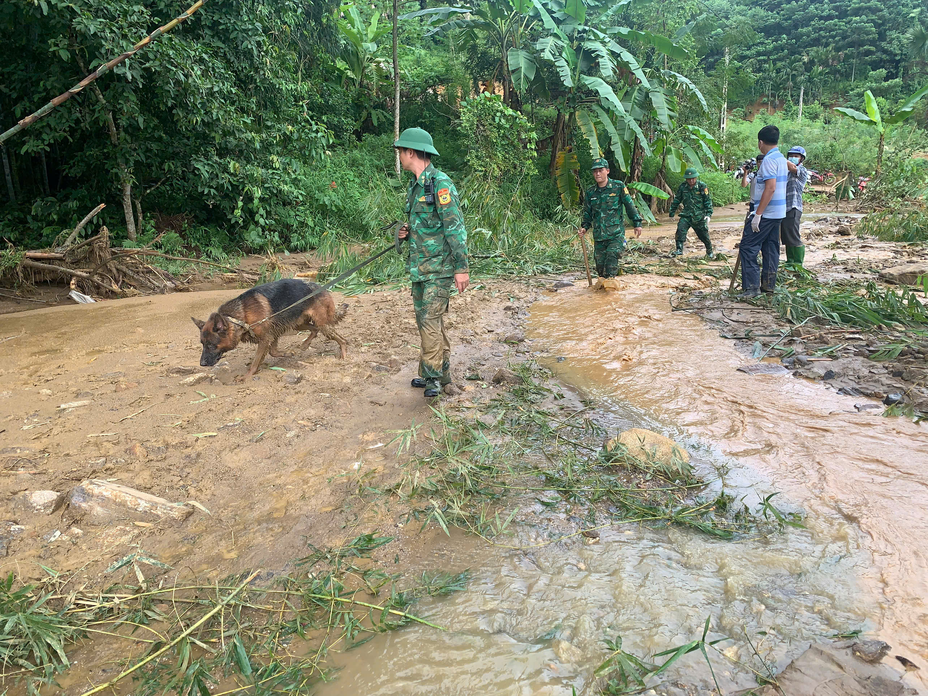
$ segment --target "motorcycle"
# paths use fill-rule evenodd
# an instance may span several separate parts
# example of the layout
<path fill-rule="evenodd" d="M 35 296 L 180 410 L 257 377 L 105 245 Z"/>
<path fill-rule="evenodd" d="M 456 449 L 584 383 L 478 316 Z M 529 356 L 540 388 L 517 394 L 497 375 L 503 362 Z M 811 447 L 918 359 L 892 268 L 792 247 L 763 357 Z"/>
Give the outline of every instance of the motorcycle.
<path fill-rule="evenodd" d="M 810 183 L 817 184 L 822 184 L 829 185 L 834 183 L 837 181 L 837 177 L 833 172 L 829 171 L 820 172 L 810 169 L 808 170 L 810 181 Z"/>
<path fill-rule="evenodd" d="M 871 177 L 859 176 L 857 184 L 857 193 L 858 197 L 862 196 L 865 192 L 868 184 L 871 181 Z"/>

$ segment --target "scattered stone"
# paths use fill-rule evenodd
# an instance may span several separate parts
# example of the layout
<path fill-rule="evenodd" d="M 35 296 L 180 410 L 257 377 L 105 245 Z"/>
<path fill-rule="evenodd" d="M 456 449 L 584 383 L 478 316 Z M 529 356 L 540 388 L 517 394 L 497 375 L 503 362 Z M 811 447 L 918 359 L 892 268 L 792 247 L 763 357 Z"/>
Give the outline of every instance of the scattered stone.
<path fill-rule="evenodd" d="M 599 531 L 595 530 L 583 530 L 581 533 L 584 537 L 592 539 L 599 539 L 600 535 Z"/>
<path fill-rule="evenodd" d="M 495 384 L 522 384 L 522 379 L 512 371 L 506 368 L 499 368 L 493 376 L 491 381 Z"/>
<path fill-rule="evenodd" d="M 859 403 L 855 405 L 855 409 L 859 412 L 863 412 L 871 410 L 882 410 L 883 408 L 882 404 L 866 403 Z"/>
<path fill-rule="evenodd" d="M 388 362 L 388 365 L 391 371 L 395 373 L 401 370 L 403 363 L 395 356 L 391 356 Z"/>
<path fill-rule="evenodd" d="M 890 393 L 883 399 L 883 403 L 888 406 L 899 404 L 904 401 L 904 396 L 899 393 Z"/>
<path fill-rule="evenodd" d="M 450 383 L 443 386 L 443 394 L 450 396 L 455 396 L 460 394 L 461 390 L 452 383 Z"/>
<path fill-rule="evenodd" d="M 52 390 L 45 388 L 39 390 L 39 394 L 43 396 L 52 396 L 53 394 Z"/>
<path fill-rule="evenodd" d="M 600 291 L 618 291 L 622 289 L 619 281 L 614 278 L 601 278 L 593 285 L 593 290 Z"/>
<path fill-rule="evenodd" d="M 175 366 L 166 370 L 165 374 L 168 376 L 180 376 L 189 375 L 193 374 L 197 372 L 197 368 L 182 366 Z"/>
<path fill-rule="evenodd" d="M 919 276 L 928 276 L 928 261 L 921 261 L 892 267 L 882 270 L 879 274 L 879 278 L 884 281 L 889 283 L 903 285 L 916 285 Z"/>
<path fill-rule="evenodd" d="M 916 696 L 917 692 L 899 681 L 898 674 L 884 664 L 867 662 L 857 658 L 849 646 L 814 644 L 776 676 L 776 686 L 770 685 L 737 693 L 741 696 L 808 696 L 812 694 L 819 696 Z"/>
<path fill-rule="evenodd" d="M 623 445 L 630 456 L 649 462 L 667 465 L 673 465 L 678 463 L 689 464 L 690 456 L 686 450 L 669 438 L 649 430 L 638 428 L 634 428 L 622 433 L 617 437 L 607 441 L 604 446 L 605 450 L 610 453 L 616 451 Z"/>
<path fill-rule="evenodd" d="M 61 535 L 61 531 L 56 529 L 49 533 L 43 536 L 43 540 L 47 542 L 47 543 L 51 543 L 57 540 Z"/>
<path fill-rule="evenodd" d="M 905 668 L 906 672 L 915 671 L 920 669 L 916 664 L 907 658 L 899 655 L 894 655 L 895 659 Z"/>
<path fill-rule="evenodd" d="M 0 557 L 6 557 L 9 552 L 9 547 L 12 542 L 26 531 L 25 527 L 12 521 L 0 521 Z"/>
<path fill-rule="evenodd" d="M 184 504 L 173 503 L 165 499 L 118 484 L 96 479 L 83 480 L 67 495 L 67 514 L 73 518 L 88 518 L 90 522 L 103 523 L 115 519 L 127 517 L 149 519 L 169 518 L 179 520 L 186 519 L 194 509 Z"/>
<path fill-rule="evenodd" d="M 67 410 L 86 406 L 91 404 L 93 402 L 89 400 L 82 400 L 78 401 L 70 402 L 59 405 L 58 410 Z"/>
<path fill-rule="evenodd" d="M 835 233 L 839 235 L 845 236 L 849 236 L 852 234 L 851 229 L 848 225 L 840 225 L 835 228 Z"/>
<path fill-rule="evenodd" d="M 148 452 L 144 446 L 139 443 L 135 443 L 126 449 L 126 453 L 130 456 L 142 460 L 147 460 L 148 456 Z"/>
<path fill-rule="evenodd" d="M 114 389 L 115 392 L 118 393 L 130 390 L 138 387 L 140 384 L 133 382 L 127 382 L 124 381 L 117 383 Z"/>
<path fill-rule="evenodd" d="M 855 643 L 851 646 L 851 650 L 854 655 L 865 662 L 873 664 L 880 662 L 886 656 L 892 647 L 883 641 L 875 640 L 864 640 Z"/>
<path fill-rule="evenodd" d="M 372 368 L 374 372 L 385 373 L 390 372 L 390 368 L 387 366 L 379 364 L 374 364 Z"/>
<path fill-rule="evenodd" d="M 553 284 L 552 288 L 556 290 L 565 288 L 570 287 L 574 287 L 574 283 L 566 280 L 561 280 L 563 281 L 558 281 Z"/>
<path fill-rule="evenodd" d="M 750 375 L 779 375 L 790 373 L 783 365 L 778 365 L 774 363 L 756 363 L 758 364 L 743 365 L 736 370 Z"/>
<path fill-rule="evenodd" d="M 203 382 L 212 380 L 212 375 L 205 373 L 198 373 L 181 380 L 180 385 L 185 386 L 195 386 Z"/>
<path fill-rule="evenodd" d="M 61 497 L 61 493 L 49 490 L 40 490 L 25 494 L 26 502 L 33 512 L 44 514 L 50 514 L 55 510 Z"/>
<path fill-rule="evenodd" d="M 567 641 L 556 639 L 552 642 L 552 649 L 560 662 L 566 664 L 573 664 L 578 665 L 583 663 L 583 654 L 581 650 Z"/>
<path fill-rule="evenodd" d="M 837 376 L 834 370 L 828 369 L 830 370 L 826 370 L 822 376 L 822 381 L 828 381 L 833 379 Z"/>
<path fill-rule="evenodd" d="M 298 372 L 286 372 L 282 374 L 281 381 L 285 384 L 289 385 L 294 386 L 302 382 L 303 378 L 302 373 Z"/>
<path fill-rule="evenodd" d="M 480 381 L 482 378 L 479 372 L 475 369 L 472 370 L 465 375 L 465 380 L 472 381 Z"/>
<path fill-rule="evenodd" d="M 516 332 L 518 333 L 513 333 L 506 336 L 502 339 L 502 342 L 508 344 L 516 344 L 521 343 L 525 341 L 525 335 L 520 332 Z"/>
<path fill-rule="evenodd" d="M 799 355 L 794 358 L 795 363 L 799 365 L 804 367 L 810 364 L 809 356 L 805 355 Z"/>

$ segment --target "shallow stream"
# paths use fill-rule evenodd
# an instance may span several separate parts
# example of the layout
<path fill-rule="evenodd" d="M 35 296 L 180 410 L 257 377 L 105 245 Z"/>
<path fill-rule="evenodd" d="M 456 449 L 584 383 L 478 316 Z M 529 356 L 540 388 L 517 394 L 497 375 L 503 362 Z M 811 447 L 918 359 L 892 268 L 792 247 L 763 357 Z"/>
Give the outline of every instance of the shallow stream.
<path fill-rule="evenodd" d="M 726 542 L 688 531 L 621 527 L 604 531 L 598 544 L 586 545 L 580 537 L 554 545 L 517 550 L 495 549 L 464 535 L 438 542 L 422 568 L 474 569 L 468 591 L 416 607 L 448 632 L 414 626 L 382 636 L 336 658 L 343 668 L 336 681 L 317 690 L 320 695 L 455 694 L 592 694 L 593 672 L 608 653 L 602 639 L 622 636 L 625 650 L 645 657 L 700 637 L 705 619 L 711 618 L 710 638 L 728 637 L 710 657 L 724 694 L 757 685 L 752 671 L 779 670 L 816 640 L 859 629 L 869 637 L 880 637 L 923 669 L 904 676 L 906 684 L 928 694 L 918 675 L 928 670 L 928 553 L 924 541 L 928 536 L 928 438 L 922 425 L 855 409 L 856 399 L 835 394 L 819 384 L 784 376 L 750 376 L 735 370 L 749 361 L 694 316 L 669 310 L 668 295 L 676 280 L 636 276 L 619 292 L 597 293 L 575 286 L 533 306 L 529 330 L 559 378 L 596 401 L 616 431 L 638 426 L 662 432 L 688 447 L 702 473 L 753 506 L 763 496 L 777 491 L 780 508 L 803 513 L 806 530 L 791 529 L 777 536 Z M 707 693 L 712 682 L 705 660 L 694 653 L 678 661 L 665 675 L 658 694 Z M 529 547 L 547 539 L 542 526 L 522 525 L 509 543 Z"/>

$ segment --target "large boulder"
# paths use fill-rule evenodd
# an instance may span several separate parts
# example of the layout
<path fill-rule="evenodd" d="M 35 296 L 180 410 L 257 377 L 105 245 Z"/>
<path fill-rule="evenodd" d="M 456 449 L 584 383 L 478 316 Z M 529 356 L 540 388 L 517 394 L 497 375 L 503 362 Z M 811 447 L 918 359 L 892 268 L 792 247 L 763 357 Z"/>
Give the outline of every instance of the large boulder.
<path fill-rule="evenodd" d="M 928 276 L 928 261 L 921 261 L 892 267 L 882 270 L 879 274 L 879 278 L 885 282 L 902 285 L 916 285 L 918 281 L 918 276 Z"/>
<path fill-rule="evenodd" d="M 608 454 L 617 454 L 626 453 L 638 459 L 651 464 L 673 467 L 678 464 L 689 464 L 690 456 L 686 450 L 669 438 L 649 430 L 638 428 L 626 431 L 606 442 L 604 448 Z"/>
<path fill-rule="evenodd" d="M 91 522 L 104 523 L 120 519 L 147 520 L 171 519 L 178 520 L 186 519 L 194 509 L 182 503 L 173 503 L 165 499 L 115 483 L 101 480 L 92 479 L 83 481 L 68 493 L 66 515 L 73 519 L 81 519 Z"/>

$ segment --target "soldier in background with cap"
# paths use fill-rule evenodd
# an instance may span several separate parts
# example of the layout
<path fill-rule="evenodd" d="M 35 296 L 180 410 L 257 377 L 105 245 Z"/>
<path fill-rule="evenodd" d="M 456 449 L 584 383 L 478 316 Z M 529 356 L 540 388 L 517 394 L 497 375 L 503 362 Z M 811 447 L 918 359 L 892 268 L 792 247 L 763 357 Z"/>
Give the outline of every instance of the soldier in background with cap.
<path fill-rule="evenodd" d="M 781 223 L 780 230 L 781 239 L 786 249 L 787 262 L 801 267 L 804 259 L 805 251 L 800 232 L 801 219 L 803 210 L 803 196 L 804 188 L 808 180 L 808 170 L 802 165 L 806 158 L 806 152 L 802 146 L 795 146 L 787 152 L 787 166 L 789 173 L 786 185 L 786 191 L 787 209 L 786 216 Z"/>
<path fill-rule="evenodd" d="M 585 192 L 582 225 L 578 233 L 582 238 L 591 227 L 594 240 L 594 257 L 597 275 L 602 278 L 612 278 L 619 274 L 619 261 L 625 249 L 625 231 L 623 213 L 623 207 L 634 227 L 636 238 L 640 237 L 642 220 L 633 202 L 628 189 L 623 182 L 610 179 L 608 161 L 604 158 L 594 159 L 591 167 L 596 185 Z"/>
<path fill-rule="evenodd" d="M 407 128 L 393 146 L 399 150 L 401 166 L 415 176 L 408 189 L 405 211 L 409 220 L 399 231 L 400 238 L 409 240 L 409 255 L 408 259 L 416 321 L 420 336 L 419 376 L 411 381 L 411 386 L 424 389 L 425 397 L 438 397 L 443 385 L 451 384 L 450 363 L 450 344 L 442 319 L 447 312 L 452 286 L 462 294 L 470 284 L 465 228 L 457 191 L 449 177 L 431 164 L 431 156 L 439 156 L 429 132 L 419 128 Z"/>
<path fill-rule="evenodd" d="M 682 205 L 679 222 L 677 226 L 675 241 L 677 246 L 670 256 L 679 256 L 683 254 L 683 246 L 691 227 L 705 246 L 707 259 L 714 255 L 708 229 L 708 224 L 713 213 L 713 207 L 708 188 L 704 182 L 698 180 L 699 172 L 693 168 L 687 168 L 684 174 L 685 181 L 680 184 L 670 207 L 669 218 L 673 218 L 677 209 Z"/>

